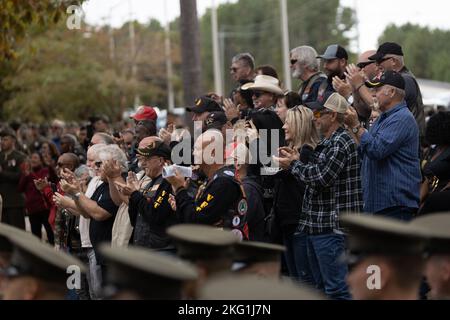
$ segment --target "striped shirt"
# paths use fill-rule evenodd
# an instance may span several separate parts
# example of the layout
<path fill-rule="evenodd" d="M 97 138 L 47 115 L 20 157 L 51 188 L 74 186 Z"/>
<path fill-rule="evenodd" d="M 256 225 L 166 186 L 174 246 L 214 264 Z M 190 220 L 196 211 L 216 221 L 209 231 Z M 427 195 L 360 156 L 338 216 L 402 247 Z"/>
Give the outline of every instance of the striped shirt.
<path fill-rule="evenodd" d="M 302 213 L 299 223 L 298 231 L 310 234 L 330 233 L 336 230 L 342 230 L 339 225 L 339 214 L 349 211 L 358 212 L 362 210 L 362 195 L 360 169 L 360 160 L 357 149 L 357 145 L 346 130 L 339 127 L 330 138 L 322 140 L 314 151 L 309 163 L 298 161 L 293 162 L 290 169 L 292 174 L 306 185 L 302 208 Z"/>
<path fill-rule="evenodd" d="M 381 114 L 370 130 L 362 135 L 359 150 L 363 158 L 362 174 L 363 184 L 364 210 L 373 213 L 389 208 L 399 206 L 418 208 L 421 177 L 419 157 L 419 130 L 413 114 L 409 110 L 404 101 L 391 109 Z"/>

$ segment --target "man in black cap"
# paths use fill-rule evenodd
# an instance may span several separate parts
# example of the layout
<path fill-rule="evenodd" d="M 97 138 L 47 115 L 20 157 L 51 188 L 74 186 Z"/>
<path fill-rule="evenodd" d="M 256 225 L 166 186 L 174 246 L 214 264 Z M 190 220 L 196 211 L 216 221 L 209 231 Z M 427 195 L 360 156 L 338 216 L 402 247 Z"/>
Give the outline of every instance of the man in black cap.
<path fill-rule="evenodd" d="M 104 293 L 106 297 L 117 300 L 179 300 L 185 298 L 183 287 L 187 281 L 192 281 L 196 279 L 198 275 L 196 268 L 192 265 L 177 258 L 161 254 L 160 253 L 139 248 L 112 248 L 104 244 L 100 249 L 105 258 L 110 266 L 106 274 L 106 279 L 104 289 Z"/>
<path fill-rule="evenodd" d="M 356 141 L 360 143 L 360 153 L 363 157 L 362 174 L 364 209 L 367 212 L 393 217 L 404 220 L 410 220 L 419 207 L 419 199 L 421 176 L 418 149 L 419 151 L 419 130 L 413 116 L 407 107 L 405 100 L 405 82 L 403 77 L 395 71 L 386 71 L 377 82 L 367 82 L 367 86 L 375 89 L 375 94 L 378 101 L 381 115 L 368 132 L 362 127 L 354 110 L 349 110 L 346 120 L 349 130 L 354 136 Z"/>
<path fill-rule="evenodd" d="M 395 71 L 401 74 L 405 82 L 405 99 L 408 107 L 413 114 L 419 127 L 421 137 L 423 137 L 425 130 L 425 117 L 421 91 L 419 86 L 415 77 L 406 67 L 404 61 L 404 56 L 402 48 L 399 44 L 392 42 L 386 42 L 381 44 L 376 53 L 368 58 L 375 61 L 381 71 Z"/>
<path fill-rule="evenodd" d="M 7 238 L 13 244 L 13 251 L 9 265 L 0 271 L 8 280 L 4 292 L 4 300 L 47 300 L 64 299 L 68 289 L 73 289 L 68 286 L 78 286 L 81 274 L 87 270 L 81 261 L 60 251 L 56 251 L 53 247 L 49 246 L 30 234 L 18 231 L 14 232 L 0 227 L 0 234 Z"/>
<path fill-rule="evenodd" d="M 203 123 L 211 112 L 213 112 L 217 111 L 222 112 L 224 111 L 220 105 L 217 102 L 210 98 L 203 96 L 195 100 L 195 105 L 192 107 L 187 107 L 186 110 L 193 113 L 192 117 L 192 121 L 196 122 L 197 121 L 201 121 L 202 123 L 202 128 L 204 132 L 205 128 Z"/>
<path fill-rule="evenodd" d="M 224 137 L 226 137 L 226 130 L 229 129 L 231 130 L 232 128 L 231 122 L 229 122 L 225 113 L 226 112 L 222 112 L 216 111 L 215 112 L 211 112 L 205 120 L 204 122 L 204 126 L 206 130 L 215 129 L 221 131 Z"/>
<path fill-rule="evenodd" d="M 16 190 L 21 176 L 21 166 L 27 156 L 15 149 L 16 139 L 16 135 L 12 129 L 7 128 L 0 132 L 1 143 L 0 160 L 0 194 L 3 199 L 3 210 L 1 218 L 1 222 L 12 225 L 21 229 L 25 229 L 25 223 L 24 214 L 25 208 L 24 195 Z"/>
<path fill-rule="evenodd" d="M 133 174 L 129 174 L 126 185 L 116 182 L 116 185 L 124 196 L 129 197 L 129 206 L 128 210 L 131 224 L 134 228 L 133 243 L 135 245 L 157 250 L 166 250 L 171 248 L 171 243 L 166 233 L 166 229 L 177 222 L 177 218 L 169 203 L 169 196 L 172 192 L 170 183 L 162 177 L 163 167 L 170 163 L 171 153 L 170 148 L 164 144 L 162 140 L 156 137 L 150 137 L 151 141 L 148 147 L 136 150 L 139 156 L 146 174 L 152 180 L 141 193 L 139 190 L 138 183 Z"/>
<path fill-rule="evenodd" d="M 234 167 L 224 165 L 224 140 L 221 132 L 214 130 L 208 130 L 199 137 L 195 143 L 193 152 L 195 164 L 199 164 L 199 170 L 205 174 L 207 179 L 199 188 L 194 199 L 188 192 L 185 179 L 177 173 L 175 176 L 166 178 L 171 184 L 175 194 L 177 213 L 180 222 L 189 223 L 196 223 L 217 226 L 215 227 L 230 229 L 234 232 L 242 239 L 248 239 L 248 229 L 246 215 L 248 207 L 245 192 L 242 186 L 235 176 L 235 171 Z"/>
<path fill-rule="evenodd" d="M 411 224 L 420 228 L 423 229 L 428 239 L 427 245 L 425 250 L 427 257 L 426 267 L 424 273 L 431 290 L 428 294 L 428 297 L 432 299 L 450 299 L 450 215 L 447 211 L 446 213 L 438 213 L 421 216 L 411 221 Z"/>
<path fill-rule="evenodd" d="M 345 81 L 345 73 L 348 61 L 348 54 L 346 50 L 341 46 L 337 44 L 333 44 L 328 46 L 325 52 L 317 57 L 323 60 L 323 66 L 324 72 L 327 76 L 327 82 L 324 81 L 319 87 L 317 101 L 324 103 L 327 96 L 331 93 L 336 91 L 333 87 L 333 78 L 337 77 Z"/>
<path fill-rule="evenodd" d="M 348 240 L 348 246 L 349 254 L 345 257 L 350 266 L 350 272 L 347 279 L 353 298 L 359 300 L 414 300 L 418 299 L 420 285 L 425 264 L 423 253 L 426 244 L 425 233 L 419 228 L 404 222 L 387 218 L 364 214 L 362 215 L 348 214 L 341 218 L 342 225 L 349 229 Z"/>

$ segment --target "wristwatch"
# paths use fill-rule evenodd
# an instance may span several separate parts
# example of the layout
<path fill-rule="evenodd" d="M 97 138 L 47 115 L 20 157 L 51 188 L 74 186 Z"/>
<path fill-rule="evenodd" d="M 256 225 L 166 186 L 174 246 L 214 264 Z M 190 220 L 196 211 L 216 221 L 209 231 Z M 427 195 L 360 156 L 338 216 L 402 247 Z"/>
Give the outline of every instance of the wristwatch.
<path fill-rule="evenodd" d="M 360 123 L 359 125 L 353 128 L 352 129 L 352 133 L 356 135 L 359 131 L 360 128 L 362 127 Z"/>
<path fill-rule="evenodd" d="M 81 192 L 77 192 L 73 197 L 74 200 L 78 200 L 81 195 Z"/>

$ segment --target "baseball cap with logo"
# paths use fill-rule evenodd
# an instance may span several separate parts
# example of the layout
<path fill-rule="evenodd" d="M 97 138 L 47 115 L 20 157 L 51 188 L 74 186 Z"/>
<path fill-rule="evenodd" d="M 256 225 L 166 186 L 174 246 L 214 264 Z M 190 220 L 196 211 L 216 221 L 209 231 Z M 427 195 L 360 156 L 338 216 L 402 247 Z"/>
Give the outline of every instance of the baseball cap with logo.
<path fill-rule="evenodd" d="M 393 71 L 387 71 L 383 73 L 379 79 L 375 79 L 370 82 L 371 81 L 366 81 L 366 86 L 370 88 L 376 88 L 381 87 L 385 85 L 390 85 L 397 88 L 404 90 L 405 90 L 405 82 L 403 77 L 400 73 Z"/>
<path fill-rule="evenodd" d="M 341 46 L 337 44 L 333 44 L 328 46 L 324 54 L 317 57 L 326 60 L 341 59 L 345 59 L 348 60 L 348 54 L 346 50 Z"/>
<path fill-rule="evenodd" d="M 205 121 L 205 125 L 207 130 L 210 129 L 216 129 L 221 130 L 223 126 L 228 122 L 227 118 L 224 112 L 213 112 L 208 115 L 208 116 Z"/>
<path fill-rule="evenodd" d="M 158 117 L 156 112 L 153 107 L 147 106 L 140 106 L 137 110 L 135 114 L 129 117 L 137 121 L 152 120 L 156 121 Z"/>
<path fill-rule="evenodd" d="M 170 148 L 161 141 L 153 141 L 146 147 L 137 149 L 137 154 L 138 154 L 147 158 L 153 157 L 154 156 L 158 156 L 163 158 L 167 160 L 171 159 L 171 152 Z"/>
<path fill-rule="evenodd" d="M 390 54 L 401 56 L 403 56 L 404 55 L 402 49 L 402 48 L 399 44 L 392 42 L 386 42 L 382 44 L 381 44 L 376 53 L 368 58 L 370 60 L 379 61 L 383 59 L 385 55 Z"/>
<path fill-rule="evenodd" d="M 189 112 L 200 113 L 208 112 L 221 111 L 223 112 L 223 110 L 219 104 L 217 102 L 210 98 L 203 96 L 195 100 L 195 105 L 192 107 L 188 107 L 185 109 Z"/>

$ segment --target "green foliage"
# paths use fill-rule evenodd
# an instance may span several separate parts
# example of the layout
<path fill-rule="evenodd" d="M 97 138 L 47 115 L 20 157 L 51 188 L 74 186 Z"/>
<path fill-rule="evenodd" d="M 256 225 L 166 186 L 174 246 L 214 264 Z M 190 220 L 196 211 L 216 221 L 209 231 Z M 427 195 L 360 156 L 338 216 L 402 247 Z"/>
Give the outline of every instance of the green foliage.
<path fill-rule="evenodd" d="M 380 44 L 387 41 L 399 43 L 402 47 L 405 55 L 405 64 L 417 77 L 442 81 L 450 82 L 450 31 L 435 29 L 431 29 L 408 23 L 402 26 L 388 25 L 379 39 Z"/>

